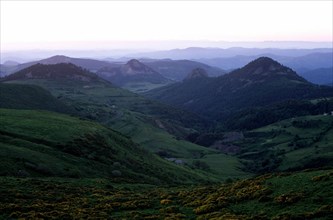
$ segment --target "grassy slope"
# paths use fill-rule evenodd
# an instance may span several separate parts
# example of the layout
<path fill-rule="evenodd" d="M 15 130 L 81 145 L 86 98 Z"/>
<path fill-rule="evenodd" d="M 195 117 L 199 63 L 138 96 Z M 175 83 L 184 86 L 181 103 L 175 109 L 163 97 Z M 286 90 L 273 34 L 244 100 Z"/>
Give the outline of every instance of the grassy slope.
<path fill-rule="evenodd" d="M 82 179 L 78 180 L 50 178 L 22 178 L 0 177 L 0 190 L 1 194 L 0 201 L 0 218 L 6 219 L 10 218 L 49 218 L 57 216 L 59 218 L 84 218 L 92 217 L 96 218 L 129 219 L 328 219 L 333 219 L 333 170 L 326 170 L 310 171 L 293 173 L 271 174 L 250 179 L 237 181 L 229 184 L 190 187 L 156 188 L 142 184 L 124 186 L 110 182 L 104 179 Z"/>
<path fill-rule="evenodd" d="M 304 116 L 285 120 L 257 129 L 256 129 L 244 135 L 248 138 L 237 144 L 242 145 L 243 149 L 240 156 L 246 159 L 252 159 L 258 164 L 263 162 L 264 160 L 268 160 L 268 166 L 271 166 L 273 161 L 277 159 L 276 164 L 276 169 L 281 170 L 309 168 L 313 167 L 332 166 L 333 150 L 332 146 L 333 140 L 333 116 L 316 115 L 318 116 Z"/>
<path fill-rule="evenodd" d="M 20 80 L 10 81 L 10 83 L 32 84 L 40 86 L 48 90 L 59 99 L 67 102 L 77 108 L 83 114 L 97 119 L 106 123 L 113 119 L 113 115 L 116 118 L 121 118 L 123 111 L 128 110 L 135 113 L 140 113 L 151 117 L 155 117 L 164 120 L 168 120 L 174 123 L 174 126 L 182 127 L 201 128 L 205 125 L 201 118 L 194 114 L 180 110 L 172 108 L 166 105 L 151 101 L 143 97 L 123 89 L 112 86 L 108 83 L 98 82 L 91 82 L 87 83 L 78 81 L 62 80 L 48 80 L 35 79 L 31 80 Z"/>
<path fill-rule="evenodd" d="M 79 113 L 84 117 L 92 119 L 119 131 L 124 134 L 130 137 L 144 148 L 154 152 L 161 150 L 165 150 L 173 156 L 177 158 L 184 159 L 190 164 L 201 157 L 203 161 L 209 162 L 211 168 L 208 172 L 213 173 L 214 178 L 225 179 L 230 177 L 226 175 L 236 172 L 238 176 L 246 176 L 249 174 L 239 171 L 240 165 L 236 158 L 232 159 L 216 151 L 184 141 L 176 139 L 175 136 L 183 136 L 194 130 L 183 127 L 186 126 L 193 127 L 202 126 L 200 119 L 196 119 L 194 115 L 187 116 L 184 112 L 169 107 L 146 99 L 128 91 L 115 87 L 99 83 L 90 83 L 88 87 L 86 83 L 79 82 L 61 81 L 62 82 L 42 80 L 25 80 L 21 81 L 12 81 L 16 83 L 23 83 L 36 84 L 48 89 L 57 97 L 64 102 L 73 105 Z M 204 155 L 214 155 L 215 160 L 212 164 Z M 224 166 L 226 160 L 231 161 L 236 166 Z M 159 127 L 156 121 L 160 122 L 164 128 Z"/>
<path fill-rule="evenodd" d="M 75 109 L 72 109 L 68 106 L 63 103 L 52 96 L 50 92 L 38 86 L 32 85 L 10 84 L 4 83 L 0 83 L 0 108 L 8 108 L 31 109 L 41 109 L 59 112 L 68 113 L 73 113 Z"/>
<path fill-rule="evenodd" d="M 172 164 L 144 150 L 128 139 L 117 132 L 104 127 L 94 122 L 74 118 L 66 115 L 42 111 L 25 110 L 1 109 L 0 113 L 1 119 L 0 132 L 1 138 L 0 149 L 1 161 L 0 165 L 1 175 L 19 175 L 73 177 L 97 177 L 110 178 L 116 181 L 125 181 L 160 183 L 187 182 L 193 182 L 200 181 L 206 178 L 189 169 Z M 123 174 L 119 177 L 111 171 L 118 170 Z"/>

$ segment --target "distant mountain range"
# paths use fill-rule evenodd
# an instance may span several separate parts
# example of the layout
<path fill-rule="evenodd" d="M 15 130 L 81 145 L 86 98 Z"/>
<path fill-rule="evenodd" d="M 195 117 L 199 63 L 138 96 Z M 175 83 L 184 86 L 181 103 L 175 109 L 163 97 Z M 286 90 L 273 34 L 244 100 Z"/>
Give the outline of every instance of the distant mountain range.
<path fill-rule="evenodd" d="M 329 67 L 331 68 L 320 68 L 316 69 L 301 73 L 300 75 L 309 81 L 316 84 L 322 85 L 326 85 L 333 86 L 333 67 Z"/>
<path fill-rule="evenodd" d="M 141 59 L 139 60 L 154 69 L 162 75 L 167 78 L 176 81 L 182 81 L 187 75 L 191 71 L 196 68 L 200 68 L 206 71 L 209 76 L 213 77 L 214 76 L 218 76 L 222 75 L 226 73 L 226 71 L 222 69 L 198 62 L 189 60 L 179 60 L 163 59 L 159 60 L 153 59 Z"/>
<path fill-rule="evenodd" d="M 195 68 L 204 68 L 210 76 L 216 76 L 224 74 L 226 72 L 218 68 L 209 66 L 198 62 L 186 60 L 154 60 L 148 59 L 140 60 L 132 59 L 126 62 L 122 61 L 112 62 L 90 59 L 74 58 L 58 55 L 52 57 L 32 62 L 19 64 L 14 62 L 7 62 L 0 66 L 0 76 L 5 76 L 37 64 L 50 64 L 71 63 L 95 73 L 116 85 L 137 92 L 144 91 L 166 85 L 174 80 L 179 81 L 183 80 L 190 71 Z"/>
<path fill-rule="evenodd" d="M 177 49 L 151 52 L 132 54 L 128 57 L 137 57 L 159 59 L 167 59 L 165 58 L 174 59 L 191 59 L 189 60 L 198 59 L 225 58 L 230 57 L 241 55 L 244 56 L 255 56 L 268 54 L 272 54 L 278 56 L 283 56 L 296 57 L 303 56 L 314 53 L 332 53 L 332 48 L 303 49 L 288 49 L 266 48 L 250 48 L 234 47 L 226 49 L 218 48 L 189 47 L 184 49 Z"/>
<path fill-rule="evenodd" d="M 329 53 L 314 53 L 298 57 L 283 56 L 279 56 L 272 54 L 266 54 L 266 55 L 291 68 L 295 71 L 301 76 L 305 78 L 309 81 L 316 84 L 328 84 L 332 82 L 332 71 L 328 70 L 331 69 L 333 65 L 333 52 Z M 223 69 L 231 70 L 239 68 L 245 65 L 249 62 L 261 56 L 257 55 L 255 56 L 238 56 L 223 58 L 202 59 L 196 60 L 201 62 L 212 66 L 216 66 Z"/>
<path fill-rule="evenodd" d="M 332 48 L 306 49 L 276 49 L 270 48 L 266 49 L 252 48 L 231 48 L 227 49 L 213 48 L 189 48 L 185 49 L 179 49 L 167 51 L 159 51 L 155 54 L 165 54 L 157 57 L 160 58 L 165 57 L 169 57 L 172 59 L 161 59 L 141 58 L 148 56 L 155 57 L 154 52 L 135 55 L 137 60 L 158 73 L 167 79 L 175 81 L 182 81 L 190 71 L 196 68 L 201 68 L 205 70 L 209 76 L 220 76 L 235 69 L 240 68 L 253 60 L 263 56 L 271 57 L 284 65 L 289 67 L 311 82 L 323 84 L 331 84 L 332 80 L 328 77 L 324 77 L 321 75 L 316 76 L 316 73 L 328 75 L 328 71 L 323 72 L 323 70 L 312 72 L 313 70 L 333 67 L 333 53 Z M 121 65 L 125 65 L 129 60 L 134 59 L 134 54 L 132 58 L 124 58 L 113 60 L 99 60 L 83 58 L 75 58 L 58 55 L 52 57 L 32 62 L 19 64 L 15 61 L 10 60 L 0 65 L 0 77 L 10 74 L 30 66 L 38 63 L 45 64 L 71 63 L 94 72 L 105 73 L 104 75 L 111 75 L 105 72 L 122 72 L 118 70 Z M 161 81 L 161 77 L 159 80 L 148 78 L 143 78 L 138 80 L 129 78 L 130 83 L 123 87 L 134 91 L 144 91 L 165 85 L 166 83 L 156 84 L 156 81 Z M 124 77 L 122 81 L 127 81 Z M 136 81 L 139 83 L 132 84 Z"/>
<path fill-rule="evenodd" d="M 38 63 L 33 65 L 19 71 L 4 78 L 4 81 L 18 80 L 35 79 L 39 79 L 74 80 L 86 82 L 98 81 L 100 80 L 98 76 L 92 73 L 87 70 L 70 63 L 46 64 L 42 64 Z"/>
<path fill-rule="evenodd" d="M 144 83 L 146 82 L 154 84 L 164 84 L 170 81 L 164 77 L 159 73 L 148 66 L 135 59 L 133 59 L 124 64 L 120 64 L 116 66 L 112 67 L 104 67 L 97 71 L 97 75 L 121 87 L 129 83 L 136 83 L 140 82 Z"/>
<path fill-rule="evenodd" d="M 224 58 L 220 57 L 208 59 L 206 58 L 196 60 L 198 61 L 212 66 L 216 66 L 220 68 L 229 70 L 239 68 L 245 65 L 249 62 L 264 55 L 270 57 L 300 73 L 319 68 L 325 68 L 333 66 L 333 52 L 329 53 L 314 53 L 302 56 L 297 57 L 287 56 L 280 56 L 273 54 L 265 54 L 250 56 L 239 55 L 231 57 Z"/>
<path fill-rule="evenodd" d="M 286 49 L 264 48 L 240 48 L 236 47 L 227 49 L 215 48 L 209 48 L 191 47 L 184 49 L 177 49 L 165 51 L 160 51 L 136 54 L 133 54 L 134 57 L 141 57 L 159 59 L 186 59 L 195 61 L 206 64 L 213 67 L 217 67 L 223 70 L 230 71 L 241 67 L 253 60 L 263 56 L 268 56 L 291 68 L 301 75 L 306 72 L 317 69 L 324 68 L 329 68 L 333 66 L 333 48 L 303 49 Z M 311 82 L 315 83 L 318 81 L 316 76 L 308 78 Z M 320 82 L 323 84 L 327 84 L 330 82 Z M 219 76 L 223 74 L 215 74 Z"/>
<path fill-rule="evenodd" d="M 291 69 L 267 57 L 261 57 L 251 62 L 242 68 L 235 70 L 228 74 L 215 78 L 202 77 L 200 78 L 195 78 L 150 91 L 146 93 L 147 96 L 160 101 L 190 110 L 201 115 L 217 120 L 222 120 L 236 111 L 245 108 L 259 106 L 263 106 L 277 102 L 290 99 L 304 99 L 333 96 L 333 89 L 329 87 L 320 87 L 308 82 Z"/>
<path fill-rule="evenodd" d="M 192 70 L 187 76 L 184 80 L 185 81 L 189 80 L 204 79 L 208 77 L 208 76 L 207 72 L 203 69 L 199 68 L 196 68 Z"/>
<path fill-rule="evenodd" d="M 2 64 L 2 65 L 7 66 L 16 66 L 20 64 L 20 63 L 15 61 L 9 60 L 7 60 L 7 61 Z"/>
<path fill-rule="evenodd" d="M 40 64 L 52 64 L 67 63 L 71 63 L 94 72 L 103 67 L 108 66 L 112 66 L 112 64 L 108 62 L 104 61 L 96 60 L 93 59 L 75 58 L 60 55 L 56 55 L 45 59 L 40 60 L 16 65 L 12 65 L 8 66 L 9 65 L 3 64 L 1 67 L 5 73 L 5 75 L 7 75 L 18 71 L 28 67 L 39 63 Z"/>

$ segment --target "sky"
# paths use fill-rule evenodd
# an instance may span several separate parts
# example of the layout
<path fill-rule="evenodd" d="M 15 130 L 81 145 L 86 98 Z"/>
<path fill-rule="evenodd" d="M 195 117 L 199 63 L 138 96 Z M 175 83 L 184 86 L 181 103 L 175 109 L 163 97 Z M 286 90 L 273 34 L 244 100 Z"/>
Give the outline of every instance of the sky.
<path fill-rule="evenodd" d="M 183 43 L 188 46 L 185 42 L 254 41 L 322 41 L 331 42 L 333 37 L 332 23 L 333 17 L 333 1 L 249 1 L 138 1 L 30 1 L 26 0 L 20 1 L 1 0 L 1 39 L 1 51 L 33 49 L 103 49 L 107 48 L 118 49 L 131 49 L 135 48 L 154 49 L 159 46 L 168 47 L 179 47 Z"/>

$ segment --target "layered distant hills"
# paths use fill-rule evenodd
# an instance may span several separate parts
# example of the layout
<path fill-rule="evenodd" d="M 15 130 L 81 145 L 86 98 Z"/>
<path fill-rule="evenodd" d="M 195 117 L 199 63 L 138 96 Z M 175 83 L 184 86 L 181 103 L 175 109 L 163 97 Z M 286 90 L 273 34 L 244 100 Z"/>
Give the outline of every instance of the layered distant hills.
<path fill-rule="evenodd" d="M 199 79 L 207 78 L 208 76 L 207 72 L 203 69 L 199 68 L 197 68 L 193 69 L 185 78 L 184 81 L 190 80 L 194 80 Z"/>
<path fill-rule="evenodd" d="M 237 111 L 241 109 L 250 107 L 263 106 L 289 99 L 296 99 L 298 100 L 333 96 L 333 89 L 329 87 L 320 87 L 308 82 L 291 69 L 267 57 L 260 57 L 241 68 L 219 77 L 215 78 L 201 77 L 188 80 L 157 89 L 148 92 L 147 96 L 167 103 L 193 111 L 197 113 L 214 119 L 221 120 Z"/>
<path fill-rule="evenodd" d="M 224 70 L 230 71 L 241 67 L 253 60 L 263 56 L 268 56 L 291 68 L 311 82 L 316 83 L 319 81 L 322 84 L 327 84 L 332 82 L 332 78 L 322 77 L 326 72 L 321 71 L 322 68 L 331 68 L 333 65 L 333 52 L 332 48 L 304 49 L 288 49 L 266 48 L 245 48 L 235 47 L 226 49 L 216 48 L 210 48 L 190 47 L 190 48 L 151 52 L 147 53 L 135 54 L 132 56 L 141 57 L 147 57 L 157 59 L 163 59 L 167 58 L 172 59 L 184 59 L 196 61 L 206 64 L 213 67 L 217 67 Z M 311 75 L 312 76 L 308 77 L 308 71 Z M 316 70 L 316 72 L 309 72 L 309 71 Z"/>
<path fill-rule="evenodd" d="M 202 68 L 206 70 L 210 76 L 217 76 L 225 73 L 226 72 L 216 67 L 212 67 L 198 62 L 186 60 L 171 60 L 131 59 L 126 62 L 112 62 L 82 58 L 74 58 L 59 55 L 37 61 L 19 64 L 13 61 L 6 62 L 0 66 L 0 76 L 3 77 L 37 64 L 53 64 L 70 63 L 90 71 L 96 73 L 103 78 L 118 86 L 137 92 L 141 92 L 166 85 L 174 81 L 179 81 L 183 80 L 188 72 L 195 68 Z"/>
<path fill-rule="evenodd" d="M 245 65 L 249 62 L 253 60 L 262 56 L 268 56 L 289 67 L 301 74 L 304 72 L 320 68 L 328 68 L 333 66 L 333 52 L 312 53 L 300 56 L 284 56 L 273 54 L 263 54 L 247 56 L 243 55 L 239 55 L 228 57 L 203 58 L 196 60 L 205 63 L 209 65 L 216 66 L 227 70 L 239 68 Z"/>
<path fill-rule="evenodd" d="M 18 64 L 15 60 L 8 60 L 0 65 L 0 76 L 4 76 L 10 74 L 37 63 L 45 64 L 72 63 L 93 72 L 104 72 L 105 70 L 113 72 L 121 66 L 125 65 L 130 60 L 135 59 L 157 72 L 165 78 L 174 81 L 182 81 L 191 70 L 195 68 L 201 68 L 205 70 L 209 76 L 219 76 L 238 68 L 240 68 L 253 60 L 263 56 L 270 57 L 284 65 L 289 67 L 306 79 L 311 82 L 326 85 L 332 83 L 331 75 L 333 74 L 329 69 L 333 67 L 333 52 L 331 48 L 305 49 L 280 49 L 268 48 L 264 49 L 256 48 L 231 48 L 227 49 L 215 48 L 199 48 L 193 47 L 192 48 L 169 50 L 170 51 L 160 51 L 137 54 L 129 54 L 128 57 L 124 57 L 117 59 L 110 59 L 100 60 L 89 58 L 76 58 L 59 55 L 32 62 Z M 134 91 L 142 92 L 165 85 L 165 83 L 159 84 L 147 82 L 142 82 L 146 80 L 141 78 L 137 84 L 129 83 L 125 88 Z M 151 80 L 148 76 L 147 81 Z M 132 82 L 136 80 L 131 79 Z"/>
<path fill-rule="evenodd" d="M 165 84 L 171 81 L 164 77 L 159 73 L 148 66 L 135 59 L 133 59 L 124 64 L 120 64 L 114 67 L 104 67 L 97 71 L 97 74 L 103 78 L 121 87 L 123 87 L 129 84 L 133 83 L 137 84 L 138 83 L 164 84 Z"/>
<path fill-rule="evenodd" d="M 33 65 L 19 71 L 13 74 L 9 75 L 5 78 L 6 81 L 15 80 L 38 79 L 48 79 L 57 80 L 61 79 L 66 80 L 75 80 L 89 82 L 94 81 L 98 81 L 99 79 L 96 75 L 82 68 L 70 63 L 64 63 L 54 64 L 50 65 L 37 63 Z"/>
<path fill-rule="evenodd" d="M 71 63 L 94 72 L 103 67 L 111 65 L 109 62 L 96 60 L 92 59 L 78 58 L 74 58 L 60 55 L 56 55 L 48 58 L 36 61 L 25 63 L 14 65 L 8 66 L 5 62 L 2 66 L 2 68 L 6 75 L 13 73 L 28 67 L 39 63 L 40 64 L 52 64 L 67 63 Z"/>
<path fill-rule="evenodd" d="M 204 70 L 205 70 L 210 77 L 219 76 L 225 74 L 226 72 L 225 70 L 212 66 L 198 62 L 189 60 L 178 60 L 164 59 L 160 60 L 148 59 L 142 59 L 142 62 L 159 72 L 165 77 L 169 79 L 171 79 L 175 81 L 181 81 L 186 77 L 189 72 L 196 68 L 200 68 Z"/>
<path fill-rule="evenodd" d="M 302 76 L 309 81 L 316 84 L 322 85 L 326 85 L 333 86 L 333 67 L 328 67 L 330 68 L 321 68 L 315 69 L 301 73 L 301 77 Z"/>
<path fill-rule="evenodd" d="M 146 52 L 144 53 L 132 54 L 133 57 L 142 57 L 158 59 L 163 59 L 167 58 L 172 59 L 190 59 L 190 60 L 207 58 L 205 59 L 218 58 L 222 58 L 231 57 L 239 55 L 248 56 L 259 56 L 265 54 L 272 54 L 277 56 L 281 56 L 296 57 L 303 56 L 315 53 L 332 53 L 332 48 L 327 48 L 305 49 L 290 49 L 268 48 L 253 48 L 233 47 L 225 49 L 221 48 L 203 47 L 190 47 L 182 49 L 176 49 L 161 51 Z"/>

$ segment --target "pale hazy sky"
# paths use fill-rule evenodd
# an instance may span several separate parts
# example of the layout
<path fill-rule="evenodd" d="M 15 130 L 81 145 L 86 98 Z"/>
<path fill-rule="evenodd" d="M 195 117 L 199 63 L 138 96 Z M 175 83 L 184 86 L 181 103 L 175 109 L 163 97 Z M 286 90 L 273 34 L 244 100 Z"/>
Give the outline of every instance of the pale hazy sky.
<path fill-rule="evenodd" d="M 180 41 L 184 40 L 197 41 L 332 41 L 332 18 L 333 5 L 332 1 L 249 1 L 126 1 L 1 1 L 1 50 L 34 49 L 49 49 L 84 48 L 88 45 L 98 48 L 111 47 L 126 47 L 126 42 L 142 41 L 141 48 L 150 47 L 143 42 L 152 41 Z"/>

